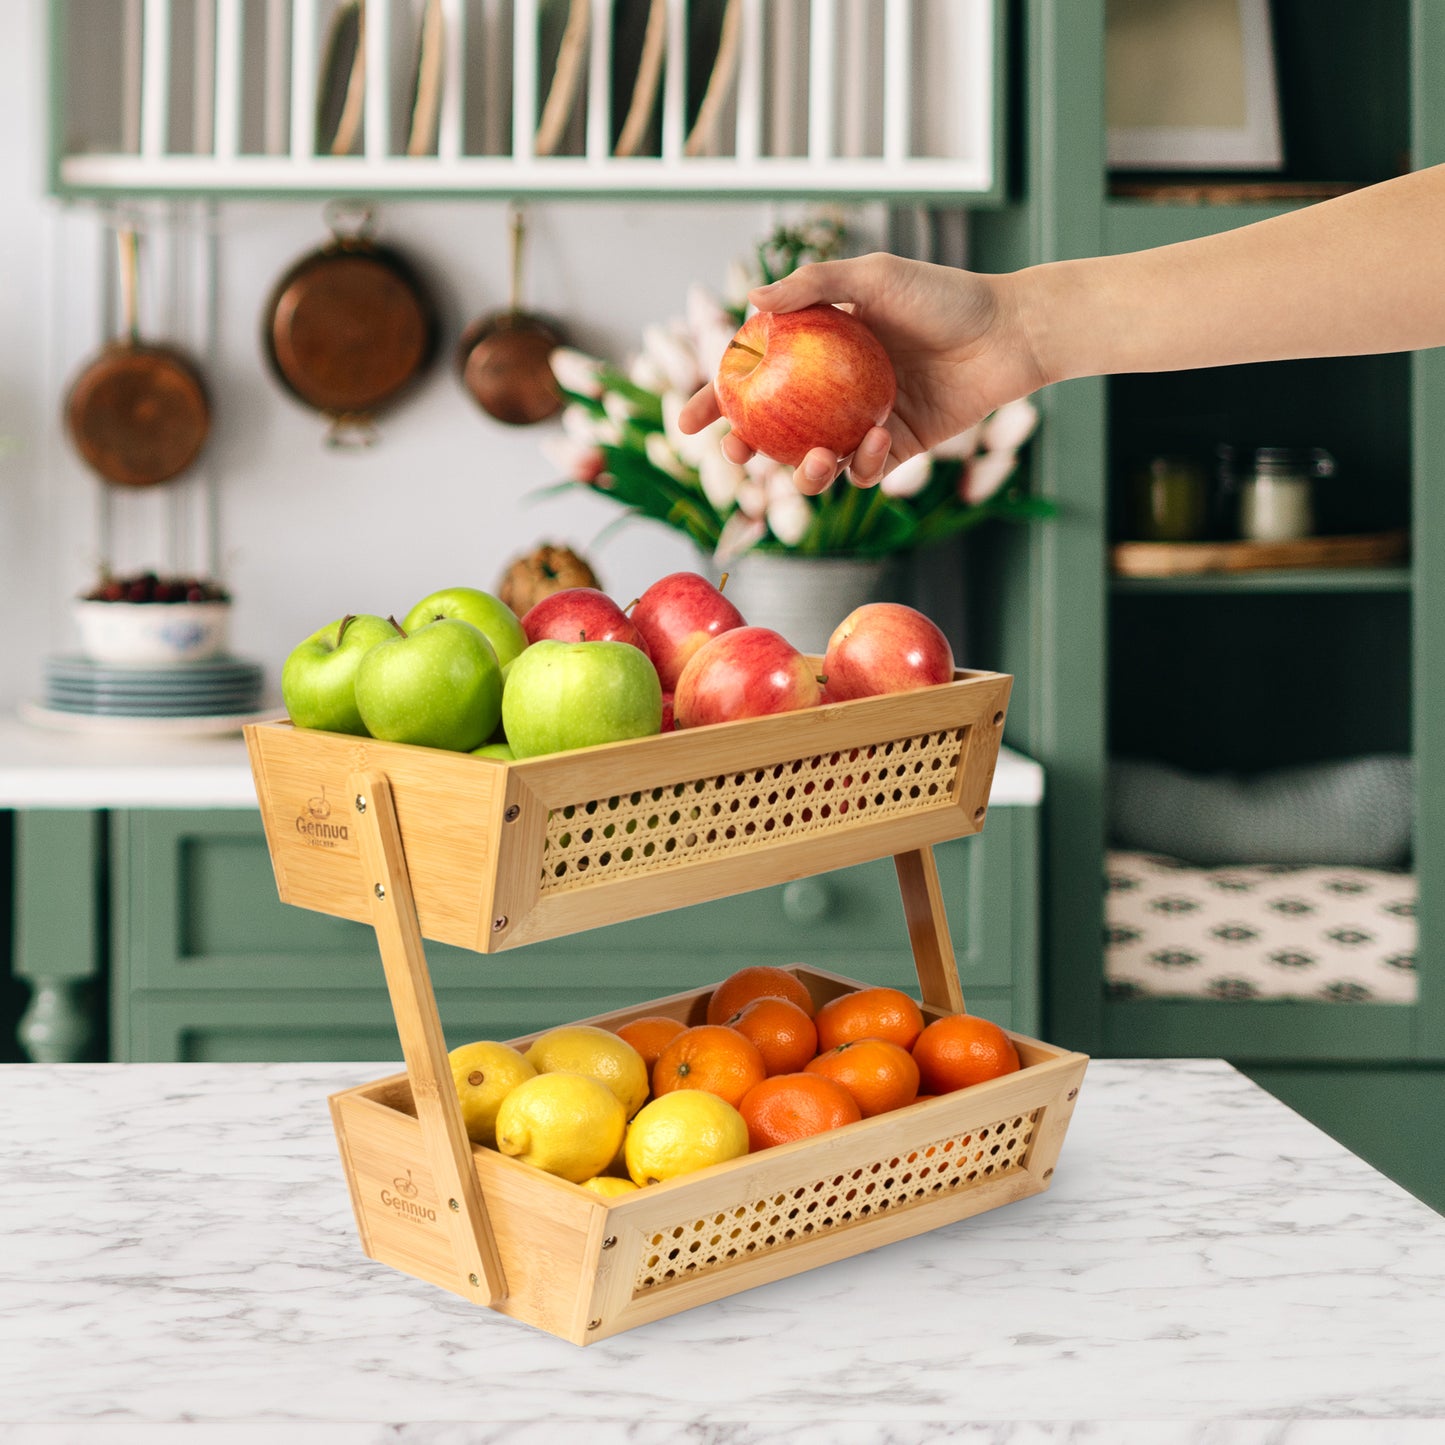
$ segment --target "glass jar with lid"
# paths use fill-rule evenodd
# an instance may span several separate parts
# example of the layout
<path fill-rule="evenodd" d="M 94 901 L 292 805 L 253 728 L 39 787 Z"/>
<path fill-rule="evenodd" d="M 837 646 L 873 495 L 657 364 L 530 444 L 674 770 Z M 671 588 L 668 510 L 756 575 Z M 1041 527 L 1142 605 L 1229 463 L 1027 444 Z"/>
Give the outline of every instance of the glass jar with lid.
<path fill-rule="evenodd" d="M 1275 542 L 1305 538 L 1314 534 L 1315 518 L 1313 493 L 1315 479 L 1331 476 L 1336 468 L 1333 456 L 1321 448 L 1260 447 L 1248 456 L 1238 481 L 1239 535 L 1248 540 Z"/>

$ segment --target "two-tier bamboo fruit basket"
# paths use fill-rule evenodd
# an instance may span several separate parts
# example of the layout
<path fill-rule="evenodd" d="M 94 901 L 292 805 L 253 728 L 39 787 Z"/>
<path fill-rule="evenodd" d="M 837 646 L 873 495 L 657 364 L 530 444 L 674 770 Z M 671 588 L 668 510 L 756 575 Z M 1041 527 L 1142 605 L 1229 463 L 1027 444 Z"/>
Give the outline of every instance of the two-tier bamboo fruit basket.
<path fill-rule="evenodd" d="M 943 686 L 509 763 L 266 723 L 245 730 L 281 900 L 375 926 L 407 1071 L 333 1096 L 330 1104 L 364 1250 L 373 1258 L 579 1344 L 1031 1195 L 1049 1186 L 1087 1059 L 1014 1034 L 1023 1067 L 1016 1073 L 610 1200 L 467 1140 L 424 955 L 422 937 L 486 953 L 893 855 L 927 1018 L 964 1011 L 931 845 L 982 827 L 1011 683 L 1006 675 L 965 671 Z M 586 1021 L 609 1028 L 653 1012 L 701 1023 L 708 989 L 651 1001 Z M 795 970 L 819 1003 L 866 985 L 802 964 Z"/>

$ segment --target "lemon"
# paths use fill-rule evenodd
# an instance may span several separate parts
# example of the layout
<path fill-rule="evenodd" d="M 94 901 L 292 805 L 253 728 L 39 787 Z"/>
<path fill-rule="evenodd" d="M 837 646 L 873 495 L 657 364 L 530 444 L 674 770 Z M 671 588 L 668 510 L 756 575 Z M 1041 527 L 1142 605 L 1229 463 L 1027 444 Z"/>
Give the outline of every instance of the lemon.
<path fill-rule="evenodd" d="M 495 1123 L 499 1107 L 509 1092 L 537 1072 L 516 1049 L 502 1043 L 482 1041 L 456 1048 L 449 1056 L 454 1083 L 457 1090 L 468 1135 L 473 1142 L 489 1146 L 495 1146 Z"/>
<path fill-rule="evenodd" d="M 628 1118 L 632 1117 L 646 1100 L 649 1090 L 649 1071 L 639 1052 L 613 1032 L 588 1025 L 570 1025 L 553 1030 L 537 1039 L 526 1052 L 526 1060 L 541 1074 L 559 1071 L 586 1075 L 606 1084 L 624 1106 Z"/>
<path fill-rule="evenodd" d="M 611 1090 L 594 1078 L 577 1073 L 552 1072 L 539 1074 L 518 1085 L 503 1100 L 496 1119 L 496 1140 L 499 1151 L 578 1184 L 599 1174 L 614 1157 L 626 1128 L 626 1111 Z"/>
<path fill-rule="evenodd" d="M 749 1142 L 746 1124 L 737 1109 L 717 1095 L 696 1089 L 676 1091 L 653 1100 L 638 1113 L 626 1131 L 625 1154 L 628 1174 L 640 1186 L 664 1181 L 746 1154 Z"/>
<path fill-rule="evenodd" d="M 630 1180 L 605 1176 L 598 1176 L 583 1182 L 582 1187 L 602 1197 L 613 1197 L 637 1191 L 638 1186 Z"/>

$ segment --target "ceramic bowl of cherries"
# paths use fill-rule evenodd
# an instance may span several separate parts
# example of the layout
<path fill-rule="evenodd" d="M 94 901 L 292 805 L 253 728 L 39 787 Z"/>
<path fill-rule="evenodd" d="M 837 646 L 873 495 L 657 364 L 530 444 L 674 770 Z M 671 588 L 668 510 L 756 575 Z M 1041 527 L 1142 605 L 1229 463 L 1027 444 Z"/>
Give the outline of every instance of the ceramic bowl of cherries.
<path fill-rule="evenodd" d="M 104 575 L 94 589 L 75 600 L 73 610 L 82 652 L 91 660 L 115 666 L 153 667 L 193 663 L 225 653 L 228 641 L 231 600 L 226 590 L 214 581 L 191 576 L 165 576 L 149 571 L 126 576 Z"/>

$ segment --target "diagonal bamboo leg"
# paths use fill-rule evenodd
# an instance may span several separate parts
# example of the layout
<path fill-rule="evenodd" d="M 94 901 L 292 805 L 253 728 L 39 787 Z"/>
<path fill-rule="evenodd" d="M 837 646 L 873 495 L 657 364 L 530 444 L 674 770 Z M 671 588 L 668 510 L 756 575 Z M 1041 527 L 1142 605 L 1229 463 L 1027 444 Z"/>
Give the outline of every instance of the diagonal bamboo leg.
<path fill-rule="evenodd" d="M 906 922 L 924 1004 L 952 1013 L 964 1013 L 965 1006 L 945 910 L 933 848 L 927 846 L 894 856 Z"/>
<path fill-rule="evenodd" d="M 361 854 L 371 895 L 371 912 L 419 1123 L 440 1199 L 447 1201 L 446 1215 L 459 1268 L 458 1291 L 475 1302 L 490 1305 L 506 1296 L 505 1278 L 482 1195 L 456 1092 L 428 968 L 390 789 L 384 773 L 361 772 L 350 775 L 349 787 L 356 800 Z"/>

